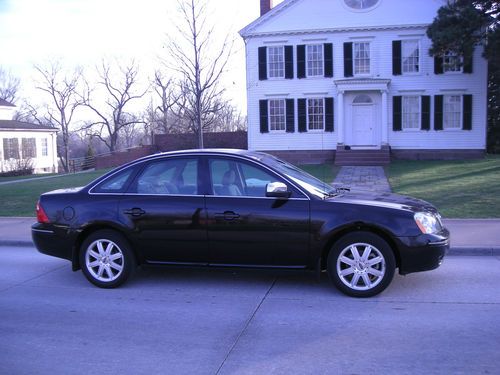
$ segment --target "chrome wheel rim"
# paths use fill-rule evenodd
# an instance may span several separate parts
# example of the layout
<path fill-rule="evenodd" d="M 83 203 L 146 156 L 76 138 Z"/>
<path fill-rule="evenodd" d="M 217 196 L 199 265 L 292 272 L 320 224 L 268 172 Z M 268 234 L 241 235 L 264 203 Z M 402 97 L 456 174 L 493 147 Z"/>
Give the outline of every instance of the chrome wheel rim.
<path fill-rule="evenodd" d="M 381 252 L 374 246 L 366 243 L 356 243 L 350 245 L 343 249 L 338 258 L 336 267 L 337 273 L 342 283 L 352 289 L 361 291 L 365 290 L 369 290 L 377 286 L 383 280 L 386 270 L 386 266 L 385 259 Z"/>
<path fill-rule="evenodd" d="M 122 251 L 118 245 L 111 240 L 103 239 L 98 239 L 90 244 L 86 250 L 85 259 L 86 267 L 91 276 L 97 280 L 103 282 L 110 282 L 115 280 L 123 273 L 124 259 Z"/>

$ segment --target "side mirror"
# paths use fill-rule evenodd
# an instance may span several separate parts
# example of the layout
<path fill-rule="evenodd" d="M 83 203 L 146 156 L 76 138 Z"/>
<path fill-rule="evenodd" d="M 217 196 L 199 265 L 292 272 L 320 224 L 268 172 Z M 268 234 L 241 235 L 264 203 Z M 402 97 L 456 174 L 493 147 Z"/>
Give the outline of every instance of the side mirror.
<path fill-rule="evenodd" d="M 287 185 L 281 182 L 271 182 L 273 183 L 268 183 L 266 186 L 266 197 L 282 198 L 286 198 L 290 197 L 291 193 L 288 189 Z"/>

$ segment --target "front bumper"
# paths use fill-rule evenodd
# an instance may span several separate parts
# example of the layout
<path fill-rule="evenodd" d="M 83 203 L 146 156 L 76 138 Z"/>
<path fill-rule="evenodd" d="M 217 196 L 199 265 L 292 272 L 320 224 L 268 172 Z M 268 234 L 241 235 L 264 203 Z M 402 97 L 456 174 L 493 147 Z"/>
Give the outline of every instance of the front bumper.
<path fill-rule="evenodd" d="M 448 251 L 450 246 L 450 235 L 448 230 L 444 228 L 437 234 L 424 234 L 414 237 L 397 237 L 400 259 L 399 273 L 403 275 L 406 274 L 434 269 L 440 266 L 444 257 Z"/>
<path fill-rule="evenodd" d="M 68 235 L 66 229 L 60 228 L 39 223 L 32 224 L 32 238 L 36 248 L 40 253 L 72 261 L 72 252 L 74 241 L 72 237 Z"/>

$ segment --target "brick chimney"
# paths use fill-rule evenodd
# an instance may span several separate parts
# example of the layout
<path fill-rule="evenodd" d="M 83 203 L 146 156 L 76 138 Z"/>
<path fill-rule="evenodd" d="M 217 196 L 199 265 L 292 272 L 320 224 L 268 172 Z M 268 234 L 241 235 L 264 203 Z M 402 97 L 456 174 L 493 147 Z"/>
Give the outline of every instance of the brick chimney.
<path fill-rule="evenodd" d="M 272 6 L 273 6 L 272 2 L 274 2 L 271 0 L 260 0 L 260 16 L 262 16 L 271 10 Z"/>

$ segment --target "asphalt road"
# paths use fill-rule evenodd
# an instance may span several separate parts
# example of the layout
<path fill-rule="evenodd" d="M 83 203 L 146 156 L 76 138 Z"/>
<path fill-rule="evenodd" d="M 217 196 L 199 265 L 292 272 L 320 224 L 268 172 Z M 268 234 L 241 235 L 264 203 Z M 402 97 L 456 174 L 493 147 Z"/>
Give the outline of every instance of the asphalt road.
<path fill-rule="evenodd" d="M 448 257 L 438 270 L 395 278 L 391 286 L 380 296 L 366 300 L 345 297 L 331 287 L 326 277 L 318 284 L 311 274 L 276 271 L 165 269 L 140 270 L 132 281 L 117 290 L 104 290 L 91 286 L 80 272 L 72 273 L 69 262 L 38 254 L 34 248 L 0 247 L 0 374 L 270 374 L 498 374 L 500 359 L 500 258 L 490 256 Z"/>

